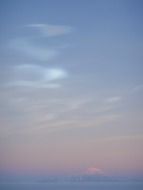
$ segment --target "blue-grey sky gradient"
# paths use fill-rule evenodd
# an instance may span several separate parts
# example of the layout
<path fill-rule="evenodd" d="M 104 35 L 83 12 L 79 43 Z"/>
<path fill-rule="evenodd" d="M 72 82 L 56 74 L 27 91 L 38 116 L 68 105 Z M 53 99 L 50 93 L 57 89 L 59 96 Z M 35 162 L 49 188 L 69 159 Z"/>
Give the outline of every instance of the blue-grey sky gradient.
<path fill-rule="evenodd" d="M 142 149 L 143 143 L 143 70 L 143 2 L 140 0 L 77 0 L 70 1 L 66 0 L 27 0 L 23 1 L 15 0 L 0 0 L 0 7 L 0 101 L 0 171 L 39 172 L 46 172 L 50 173 L 63 172 L 75 172 L 83 171 L 89 168 L 97 168 L 96 171 L 102 170 L 106 173 L 139 174 L 143 174 L 143 165 L 142 161 L 143 157 Z"/>

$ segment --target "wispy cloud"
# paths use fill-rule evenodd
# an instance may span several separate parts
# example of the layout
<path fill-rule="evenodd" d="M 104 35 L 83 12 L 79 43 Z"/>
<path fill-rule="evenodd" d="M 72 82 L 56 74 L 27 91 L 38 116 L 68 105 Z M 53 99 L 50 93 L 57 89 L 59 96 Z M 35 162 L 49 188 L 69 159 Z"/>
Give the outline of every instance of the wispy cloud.
<path fill-rule="evenodd" d="M 20 53 L 20 55 L 24 56 L 28 58 L 33 59 L 36 61 L 46 61 L 46 62 L 56 57 L 60 54 L 60 51 L 61 47 L 67 47 L 67 45 L 63 44 L 57 46 L 51 47 L 49 46 L 48 41 L 45 47 L 45 45 L 43 46 L 39 44 L 41 43 L 37 43 L 37 38 L 39 42 L 41 40 L 42 40 L 46 37 L 54 37 L 63 35 L 68 33 L 72 31 L 72 27 L 68 26 L 57 25 L 39 24 L 30 24 L 23 27 L 29 28 L 32 28 L 32 32 L 34 35 L 34 39 L 31 35 L 25 36 L 21 35 L 21 37 L 17 37 L 13 39 L 11 39 L 9 43 L 9 47 L 13 50 Z M 39 31 L 38 33 L 36 32 Z"/>
<path fill-rule="evenodd" d="M 104 175 L 105 173 L 103 170 L 96 167 L 90 167 L 86 169 L 85 174 L 92 175 Z"/>
<path fill-rule="evenodd" d="M 93 101 L 92 98 L 86 98 L 88 97 L 84 98 L 86 97 L 80 97 L 80 100 L 78 97 L 76 100 L 72 100 L 72 101 L 68 103 L 68 110 L 71 111 L 76 111 L 83 108 L 83 107 L 87 105 Z"/>
<path fill-rule="evenodd" d="M 28 56 L 26 57 L 31 58 L 37 61 L 48 61 L 54 58 L 58 55 L 59 55 L 59 51 L 55 49 L 49 48 L 48 47 L 46 48 L 36 45 L 33 45 L 31 40 L 26 38 L 17 38 L 12 40 L 11 40 L 9 44 L 9 47 L 14 50 L 20 52 L 21 55 L 24 56 Z"/>
<path fill-rule="evenodd" d="M 112 96 L 114 97 L 110 97 L 105 100 L 106 102 L 111 104 L 114 103 L 120 102 L 122 98 L 121 96 Z"/>
<path fill-rule="evenodd" d="M 25 64 L 21 65 L 18 65 L 14 67 L 12 75 L 12 79 L 8 84 L 12 86 L 20 86 L 42 88 L 59 88 L 60 86 L 59 80 L 67 78 L 68 75 L 66 71 L 62 69 L 56 68 L 49 68 L 42 66 L 31 64 Z"/>
<path fill-rule="evenodd" d="M 106 97 L 98 103 L 94 101 L 94 97 L 90 97 L 85 95 L 74 95 L 70 94 L 66 98 L 66 89 L 62 88 L 60 91 L 59 89 L 68 77 L 68 71 L 67 71 L 59 65 L 59 67 L 50 66 L 47 64 L 44 65 L 40 63 L 48 63 L 55 58 L 60 54 L 60 49 L 54 45 L 54 47 L 50 47 L 47 40 L 47 44 L 43 43 L 37 43 L 36 38 L 40 41 L 41 39 L 59 36 L 67 34 L 72 31 L 72 28 L 68 26 L 62 26 L 43 24 L 31 24 L 29 25 L 25 25 L 26 29 L 31 29 L 34 34 L 36 33 L 36 37 L 34 36 L 34 38 L 22 36 L 14 39 L 10 41 L 10 46 L 12 50 L 19 53 L 22 57 L 26 58 L 27 62 L 25 63 L 15 63 L 11 68 L 9 79 L 7 83 L 7 87 L 15 87 L 16 91 L 16 100 L 12 97 L 9 98 L 10 102 L 15 102 L 12 105 L 16 111 L 16 113 L 20 113 L 24 119 L 23 125 L 28 126 L 21 129 L 28 132 L 37 129 L 49 130 L 58 131 L 58 130 L 73 127 L 86 127 L 91 126 L 95 127 L 102 126 L 115 121 L 118 120 L 119 114 L 114 114 L 113 107 L 121 100 L 121 96 L 116 96 Z M 20 116 L 15 116 L 13 117 L 17 124 L 22 122 Z M 21 94 L 21 90 L 25 92 L 25 95 Z M 58 98 L 57 90 L 62 94 L 59 94 Z M 33 60 L 37 62 L 33 64 Z M 50 89 L 58 89 L 54 91 Z M 38 94 L 36 98 L 35 92 Z M 54 102 L 54 98 L 58 100 Z M 52 93 L 52 96 L 48 95 Z M 11 93 L 11 88 L 9 90 Z M 46 94 L 46 97 L 43 95 Z M 74 94 L 75 88 L 73 92 Z"/>
<path fill-rule="evenodd" d="M 70 33 L 72 31 L 72 27 L 63 25 L 58 25 L 42 24 L 28 24 L 30 25 L 26 25 L 26 27 L 32 28 L 39 31 L 40 32 L 40 36 L 41 35 L 44 37 L 54 37 L 64 35 Z"/>
<path fill-rule="evenodd" d="M 98 116 L 95 118 L 93 124 L 91 125 L 96 127 L 106 125 L 111 123 L 114 122 L 118 121 L 118 119 L 122 116 L 120 114 L 110 113 L 111 114 L 106 114 Z"/>
<path fill-rule="evenodd" d="M 137 85 L 132 89 L 132 93 L 139 92 L 143 90 L 143 84 L 139 84 Z"/>
<path fill-rule="evenodd" d="M 110 97 L 106 97 L 102 99 L 99 105 L 97 105 L 96 113 L 103 113 L 107 112 L 105 113 L 109 112 L 113 112 L 121 103 L 121 100 L 124 98 L 121 96 L 112 96 Z"/>

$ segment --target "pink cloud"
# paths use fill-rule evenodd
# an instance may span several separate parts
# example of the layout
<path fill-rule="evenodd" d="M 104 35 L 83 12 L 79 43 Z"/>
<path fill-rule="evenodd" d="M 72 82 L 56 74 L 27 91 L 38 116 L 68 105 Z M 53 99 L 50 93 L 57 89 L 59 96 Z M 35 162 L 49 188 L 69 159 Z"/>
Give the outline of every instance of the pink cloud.
<path fill-rule="evenodd" d="M 103 170 L 95 167 L 91 167 L 86 170 L 86 174 L 91 175 L 103 175 L 104 174 Z"/>

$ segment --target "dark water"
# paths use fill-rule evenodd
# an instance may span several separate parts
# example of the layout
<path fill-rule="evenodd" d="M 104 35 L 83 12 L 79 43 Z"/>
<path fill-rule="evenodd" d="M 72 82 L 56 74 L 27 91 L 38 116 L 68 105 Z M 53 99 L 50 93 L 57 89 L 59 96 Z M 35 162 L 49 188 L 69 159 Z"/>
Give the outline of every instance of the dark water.
<path fill-rule="evenodd" d="M 66 184 L 46 184 L 42 183 L 32 184 L 0 184 L 0 190 L 143 190 L 143 183 L 141 182 L 97 182 L 95 183 L 82 183 Z"/>

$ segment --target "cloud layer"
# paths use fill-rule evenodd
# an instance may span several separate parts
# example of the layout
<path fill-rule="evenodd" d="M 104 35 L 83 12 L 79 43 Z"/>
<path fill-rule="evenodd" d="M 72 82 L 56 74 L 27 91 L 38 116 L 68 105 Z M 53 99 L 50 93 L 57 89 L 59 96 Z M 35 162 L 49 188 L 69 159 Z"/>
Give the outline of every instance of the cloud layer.
<path fill-rule="evenodd" d="M 38 31 L 39 31 L 40 35 L 42 35 L 44 37 L 54 37 L 64 35 L 70 33 L 72 31 L 72 27 L 63 25 L 58 25 L 42 24 L 28 24 L 30 25 L 26 25 L 26 27 L 32 28 Z"/>
<path fill-rule="evenodd" d="M 21 65 L 18 65 L 14 67 L 13 71 L 12 80 L 9 84 L 9 85 L 16 86 L 30 87 L 43 88 L 56 88 L 60 86 L 59 81 L 59 80 L 64 79 L 68 76 L 67 72 L 62 69 L 54 68 L 48 68 L 43 66 L 31 64 L 25 64 Z"/>

